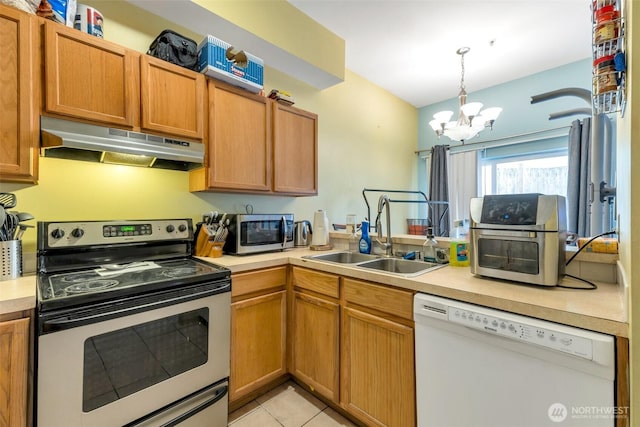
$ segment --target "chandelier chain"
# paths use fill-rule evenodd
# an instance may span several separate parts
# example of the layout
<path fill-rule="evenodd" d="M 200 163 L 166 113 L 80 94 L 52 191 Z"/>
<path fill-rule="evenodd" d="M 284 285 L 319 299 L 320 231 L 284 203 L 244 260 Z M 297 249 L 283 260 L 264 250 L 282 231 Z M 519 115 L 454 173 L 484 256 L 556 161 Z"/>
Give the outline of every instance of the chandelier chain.
<path fill-rule="evenodd" d="M 464 76 L 465 71 L 464 62 L 464 57 L 465 53 L 461 53 L 461 78 L 460 87 L 462 91 L 465 91 Z"/>

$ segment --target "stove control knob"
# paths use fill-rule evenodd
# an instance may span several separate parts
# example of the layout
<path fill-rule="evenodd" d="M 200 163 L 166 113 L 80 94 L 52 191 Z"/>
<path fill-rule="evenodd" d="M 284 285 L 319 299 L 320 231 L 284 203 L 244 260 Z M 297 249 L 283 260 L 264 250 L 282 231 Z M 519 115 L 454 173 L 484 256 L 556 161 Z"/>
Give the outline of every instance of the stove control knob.
<path fill-rule="evenodd" d="M 187 230 L 187 226 L 184 224 L 180 224 L 178 228 L 179 231 L 181 232 L 185 232 Z"/>
<path fill-rule="evenodd" d="M 167 224 L 166 231 L 169 233 L 171 233 L 175 231 L 175 229 L 174 225 L 170 224 L 168 226 Z"/>
<path fill-rule="evenodd" d="M 83 230 L 79 228 L 76 228 L 72 230 L 71 235 L 75 238 L 79 238 L 83 236 L 84 235 L 84 231 Z"/>
<path fill-rule="evenodd" d="M 51 237 L 55 239 L 59 239 L 63 237 L 65 234 L 64 230 L 57 228 L 51 232 Z"/>

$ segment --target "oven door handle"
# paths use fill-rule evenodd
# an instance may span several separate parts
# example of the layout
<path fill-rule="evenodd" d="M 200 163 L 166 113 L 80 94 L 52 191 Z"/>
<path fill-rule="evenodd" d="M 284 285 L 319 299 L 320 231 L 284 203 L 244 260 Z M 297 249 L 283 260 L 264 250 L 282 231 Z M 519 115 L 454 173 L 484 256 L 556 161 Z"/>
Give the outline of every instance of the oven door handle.
<path fill-rule="evenodd" d="M 148 427 L 152 426 L 167 427 L 172 427 L 176 426 L 206 409 L 223 399 L 228 393 L 228 384 L 221 385 L 216 383 L 171 404 L 163 408 L 126 425 L 123 427 Z M 171 415 L 171 412 L 178 412 L 183 409 L 184 404 L 190 404 L 191 401 L 196 400 L 203 395 L 212 392 L 214 393 L 212 397 L 162 424 L 158 424 Z"/>
<path fill-rule="evenodd" d="M 213 405 L 219 401 L 227 394 L 228 390 L 228 386 L 226 385 L 215 391 L 215 395 L 211 398 L 207 400 L 199 405 L 180 415 L 172 420 L 166 423 L 161 425 L 160 427 L 173 427 L 181 423 L 195 415 L 200 412 Z"/>
<path fill-rule="evenodd" d="M 43 332 L 48 333 L 73 328 L 106 320 L 125 316 L 181 303 L 221 293 L 231 286 L 228 283 L 224 288 L 207 289 L 197 292 L 171 297 L 156 301 L 152 301 L 152 297 L 144 297 L 134 299 L 124 307 L 119 309 L 104 311 L 105 312 L 83 314 L 75 317 L 62 316 L 44 320 L 42 326 Z M 144 299 L 149 299 L 149 302 L 145 303 Z"/>

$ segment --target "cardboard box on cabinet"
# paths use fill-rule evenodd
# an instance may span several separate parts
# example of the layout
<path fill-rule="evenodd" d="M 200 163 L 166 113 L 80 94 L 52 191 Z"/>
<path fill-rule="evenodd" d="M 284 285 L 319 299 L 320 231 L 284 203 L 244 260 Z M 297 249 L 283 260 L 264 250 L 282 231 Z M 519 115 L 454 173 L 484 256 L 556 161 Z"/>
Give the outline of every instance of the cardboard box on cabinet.
<path fill-rule="evenodd" d="M 263 71 L 264 65 L 263 60 L 247 52 L 235 49 L 233 46 L 211 35 L 207 35 L 198 46 L 199 66 L 200 72 L 212 77 L 243 88 L 254 93 L 259 93 L 263 88 Z"/>

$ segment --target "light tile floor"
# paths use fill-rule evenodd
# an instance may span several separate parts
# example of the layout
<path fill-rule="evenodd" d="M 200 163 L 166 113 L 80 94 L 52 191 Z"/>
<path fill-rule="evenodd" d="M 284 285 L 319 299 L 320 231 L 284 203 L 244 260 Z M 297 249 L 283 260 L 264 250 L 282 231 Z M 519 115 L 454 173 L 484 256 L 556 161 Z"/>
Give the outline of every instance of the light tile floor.
<path fill-rule="evenodd" d="M 229 415 L 229 426 L 234 427 L 334 427 L 342 426 L 355 427 L 355 425 L 330 408 L 294 382 L 290 381 L 281 385 L 262 396 L 235 411 Z"/>

